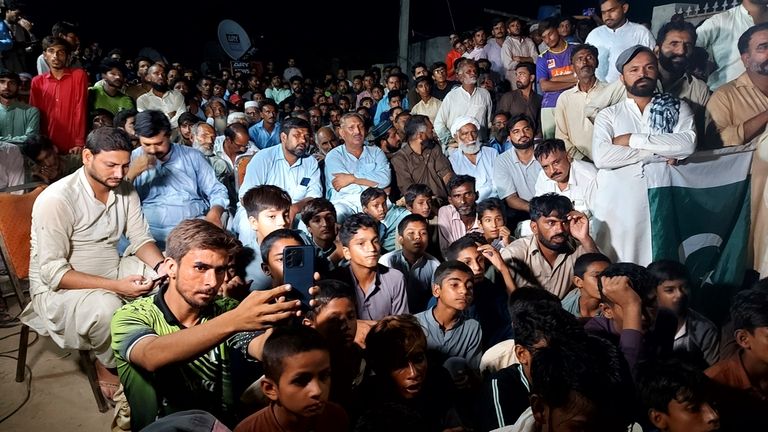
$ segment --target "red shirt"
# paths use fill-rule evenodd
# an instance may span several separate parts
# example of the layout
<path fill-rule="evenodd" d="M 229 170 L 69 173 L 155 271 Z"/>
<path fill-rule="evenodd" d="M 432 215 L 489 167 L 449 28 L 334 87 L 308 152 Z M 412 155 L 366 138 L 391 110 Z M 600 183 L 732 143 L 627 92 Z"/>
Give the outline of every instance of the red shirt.
<path fill-rule="evenodd" d="M 67 68 L 60 80 L 56 79 L 50 72 L 34 77 L 31 82 L 29 104 L 38 108 L 41 114 L 41 133 L 46 133 L 60 153 L 65 153 L 74 147 L 81 147 L 85 145 L 87 110 L 87 96 L 88 78 L 86 73 L 80 68 Z"/>
<path fill-rule="evenodd" d="M 450 49 L 446 56 L 445 62 L 447 66 L 447 74 L 446 76 L 448 80 L 455 80 L 454 62 L 463 55 L 454 49 Z"/>

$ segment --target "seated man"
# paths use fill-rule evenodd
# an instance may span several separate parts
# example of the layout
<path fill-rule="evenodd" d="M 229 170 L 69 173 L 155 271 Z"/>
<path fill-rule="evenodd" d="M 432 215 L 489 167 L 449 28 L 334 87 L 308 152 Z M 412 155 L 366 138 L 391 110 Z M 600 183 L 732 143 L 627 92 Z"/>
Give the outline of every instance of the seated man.
<path fill-rule="evenodd" d="M 438 231 L 441 254 L 445 257 L 445 252 L 451 243 L 469 233 L 475 232 L 482 233 L 476 209 L 476 203 L 478 195 L 475 188 L 475 180 L 472 176 L 464 175 L 456 175 L 449 181 L 447 186 L 449 193 L 448 204 L 440 208 L 438 212 Z"/>
<path fill-rule="evenodd" d="M 599 252 L 589 232 L 589 224 L 585 215 L 574 210 L 570 200 L 563 196 L 551 193 L 531 198 L 530 205 L 531 229 L 534 235 L 517 239 L 500 251 L 508 265 L 514 260 L 520 260 L 530 268 L 535 281 L 527 281 L 519 271 L 515 276 L 517 285 L 522 286 L 532 283 L 539 285 L 563 299 L 571 288 L 575 260 L 584 253 Z"/>
<path fill-rule="evenodd" d="M 379 237 L 384 254 L 396 250 L 396 244 L 397 228 L 401 220 L 411 213 L 402 207 L 393 205 L 389 202 L 386 192 L 381 188 L 370 187 L 363 191 L 360 197 L 363 212 L 371 216 L 379 222 Z"/>
<path fill-rule="evenodd" d="M 539 196 L 548 193 L 554 193 L 568 197 L 578 211 L 586 212 L 590 199 L 588 192 L 594 183 L 597 171 L 593 164 L 577 159 L 570 161 L 564 142 L 559 139 L 548 139 L 540 143 L 534 150 L 534 156 L 541 166 L 541 171 L 536 182 L 535 195 Z"/>
<path fill-rule="evenodd" d="M 115 359 L 110 344 L 109 326 L 112 315 L 126 300 L 149 293 L 153 287 L 152 277 L 157 272 L 164 273 L 162 255 L 151 236 L 142 214 L 138 195 L 130 184 L 122 180 L 130 161 L 131 144 L 127 132 L 118 129 L 105 127 L 91 133 L 88 137 L 82 156 L 84 167 L 50 186 L 37 197 L 32 213 L 30 273 L 30 288 L 31 302 L 21 315 L 21 320 L 40 335 L 50 336 L 57 345 L 68 349 L 93 350 L 97 359 L 96 365 L 105 395 L 110 399 L 118 383 L 115 369 Z M 116 247 L 120 236 L 125 236 L 130 243 L 121 259 Z"/>
<path fill-rule="evenodd" d="M 71 174 L 82 166 L 82 157 L 79 155 L 60 155 L 51 141 L 43 135 L 32 135 L 24 142 L 22 153 L 34 163 L 28 173 L 30 180 L 36 181 L 40 180 L 47 184 L 50 184 L 62 178 Z"/>
<path fill-rule="evenodd" d="M 236 350 L 248 358 L 260 358 L 261 340 L 254 331 L 265 330 L 276 322 L 294 315 L 299 311 L 299 301 L 271 303 L 291 290 L 284 285 L 265 292 L 253 292 L 240 305 L 233 299 L 216 296 L 224 280 L 231 257 L 238 246 L 237 241 L 223 230 L 204 220 L 184 220 L 169 234 L 165 262 L 169 274 L 168 282 L 157 293 L 128 304 L 118 310 L 112 320 L 112 344 L 118 364 L 118 370 L 131 410 L 131 430 L 140 430 L 158 417 L 193 408 L 206 410 L 230 426 L 235 418 L 234 405 L 238 395 L 233 394 L 229 360 Z"/>
<path fill-rule="evenodd" d="M 479 123 L 473 117 L 461 116 L 455 120 L 451 128 L 451 132 L 458 145 L 458 151 L 451 152 L 449 159 L 454 172 L 458 175 L 468 175 L 475 178 L 475 185 L 479 200 L 497 196 L 496 188 L 493 180 L 494 162 L 499 153 L 493 148 L 484 145 L 478 141 L 478 135 Z"/>
<path fill-rule="evenodd" d="M 165 240 L 169 232 L 183 220 L 190 218 L 203 218 L 218 226 L 222 225 L 222 215 L 229 204 L 229 199 L 226 187 L 217 180 L 213 169 L 201 152 L 189 147 L 170 142 L 171 126 L 166 115 L 162 111 L 147 110 L 137 114 L 135 128 L 142 147 L 133 150 L 131 158 L 131 169 L 128 174 L 141 198 L 142 209 L 153 236 L 162 250 L 165 246 Z"/>

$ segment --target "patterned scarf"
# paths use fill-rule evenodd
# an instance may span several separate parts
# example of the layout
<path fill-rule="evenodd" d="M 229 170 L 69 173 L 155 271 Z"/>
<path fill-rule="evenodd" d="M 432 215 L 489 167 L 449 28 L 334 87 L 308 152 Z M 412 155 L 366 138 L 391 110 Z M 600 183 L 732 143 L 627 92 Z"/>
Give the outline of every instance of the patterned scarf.
<path fill-rule="evenodd" d="M 679 118 L 680 100 L 671 94 L 667 93 L 656 93 L 653 97 L 650 109 L 650 126 L 653 133 L 661 134 L 662 133 L 672 133 L 674 128 L 677 123 Z"/>

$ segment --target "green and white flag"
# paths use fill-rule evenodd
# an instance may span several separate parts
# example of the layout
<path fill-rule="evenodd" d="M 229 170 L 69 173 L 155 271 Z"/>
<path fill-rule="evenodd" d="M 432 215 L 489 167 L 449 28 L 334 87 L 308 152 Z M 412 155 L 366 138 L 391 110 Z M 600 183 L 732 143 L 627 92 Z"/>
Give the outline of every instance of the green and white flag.
<path fill-rule="evenodd" d="M 651 225 L 653 260 L 670 259 L 685 263 L 691 277 L 691 306 L 709 317 L 717 319 L 727 312 L 732 294 L 741 286 L 747 264 L 750 223 L 750 169 L 753 153 L 750 147 L 742 147 L 696 152 L 683 164 L 676 166 L 659 163 L 645 165 L 644 172 L 647 184 Z"/>

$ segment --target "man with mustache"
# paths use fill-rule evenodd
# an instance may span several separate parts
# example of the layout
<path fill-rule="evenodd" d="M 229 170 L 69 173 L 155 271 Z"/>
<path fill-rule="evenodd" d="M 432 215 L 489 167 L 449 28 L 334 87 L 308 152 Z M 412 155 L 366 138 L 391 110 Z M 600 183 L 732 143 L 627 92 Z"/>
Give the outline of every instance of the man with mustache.
<path fill-rule="evenodd" d="M 18 100 L 20 79 L 19 75 L 7 69 L 0 67 L 0 141 L 19 145 L 25 142 L 29 138 L 38 134 L 40 123 L 40 113 L 38 109 L 34 107 L 22 102 Z"/>
<path fill-rule="evenodd" d="M 109 110 L 113 115 L 122 110 L 134 108 L 134 101 L 122 91 L 125 83 L 125 73 L 123 64 L 118 61 L 109 60 L 101 64 L 100 68 L 102 75 L 102 80 L 101 85 L 95 85 L 88 89 L 89 101 L 89 112 L 93 112 L 98 108 Z"/>
<path fill-rule="evenodd" d="M 442 207 L 438 210 L 438 235 L 441 253 L 444 258 L 449 246 L 455 241 L 469 233 L 476 232 L 482 234 L 483 231 L 477 213 L 477 195 L 474 177 L 466 175 L 456 175 L 447 183 L 449 204 Z"/>
<path fill-rule="evenodd" d="M 513 149 L 503 153 L 495 160 L 493 178 L 499 197 L 504 200 L 508 207 L 513 210 L 513 214 L 507 214 L 509 222 L 517 222 L 527 219 L 530 210 L 528 201 L 535 195 L 535 185 L 542 167 L 534 156 L 534 134 L 535 126 L 533 120 L 522 113 L 509 119 L 509 136 Z"/>
<path fill-rule="evenodd" d="M 533 235 L 517 239 L 501 250 L 501 255 L 508 264 L 515 260 L 520 260 L 528 266 L 536 280 L 541 286 L 561 299 L 570 291 L 575 259 L 586 253 L 594 253 L 599 251 L 589 232 L 589 221 L 583 213 L 574 210 L 571 201 L 566 197 L 552 192 L 530 199 L 530 224 Z M 515 274 L 515 282 L 517 286 L 525 286 L 531 284 L 520 274 Z"/>
<path fill-rule="evenodd" d="M 164 64 L 156 63 L 149 67 L 146 78 L 153 88 L 150 91 L 138 97 L 136 101 L 137 111 L 140 113 L 147 110 L 155 110 L 163 112 L 168 117 L 172 129 L 178 128 L 178 119 L 181 114 L 186 111 L 186 106 L 184 100 L 184 96 L 179 92 L 170 88 L 167 82 L 166 69 Z"/>
<path fill-rule="evenodd" d="M 513 82 L 515 89 L 503 94 L 499 100 L 496 112 L 507 112 L 512 116 L 519 114 L 524 114 L 534 121 L 537 126 L 535 133 L 535 137 L 541 137 L 541 125 L 540 121 L 542 101 L 542 96 L 538 94 L 534 88 L 534 84 L 536 81 L 536 66 L 533 62 L 518 62 L 513 72 L 515 79 Z"/>
<path fill-rule="evenodd" d="M 623 101 L 600 111 L 595 120 L 592 153 L 595 166 L 599 169 L 591 206 L 595 222 L 596 241 L 605 254 L 615 262 L 621 261 L 647 265 L 651 260 L 651 225 L 646 182 L 642 175 L 644 163 L 666 161 L 674 163 L 691 155 L 696 149 L 696 137 L 693 113 L 687 103 L 667 93 L 656 93 L 656 82 L 659 75 L 657 59 L 652 50 L 642 45 L 636 45 L 623 52 L 619 57 L 615 66 L 627 91 L 627 98 Z"/>
<path fill-rule="evenodd" d="M 539 196 L 548 193 L 554 193 L 568 197 L 581 212 L 587 208 L 589 202 L 588 195 L 596 176 L 597 171 L 593 164 L 580 160 L 569 160 L 564 142 L 558 139 L 544 140 L 534 149 L 534 155 L 542 168 L 536 183 L 535 195 Z"/>
<path fill-rule="evenodd" d="M 455 151 L 448 157 L 454 172 L 459 175 L 466 175 L 474 177 L 476 181 L 476 189 L 479 201 L 498 196 L 493 181 L 493 165 L 498 153 L 495 149 L 478 142 L 478 122 L 472 117 L 463 116 L 456 119 L 451 127 L 451 131 L 459 147 L 459 151 Z"/>

